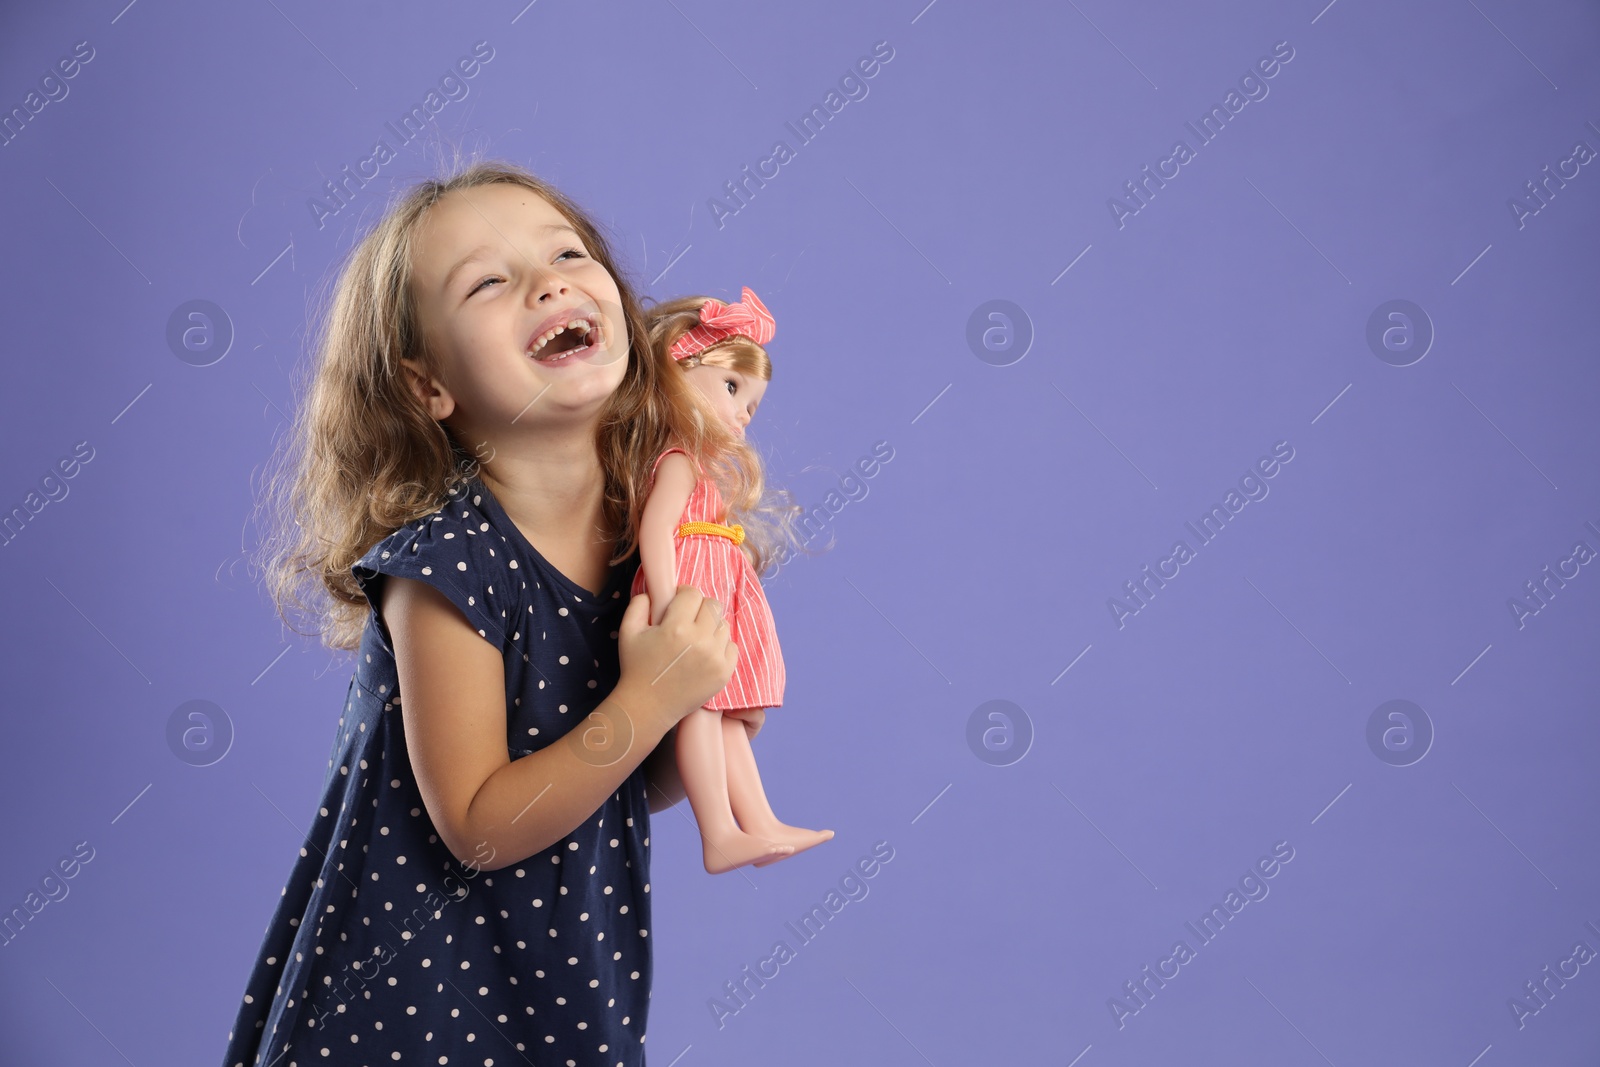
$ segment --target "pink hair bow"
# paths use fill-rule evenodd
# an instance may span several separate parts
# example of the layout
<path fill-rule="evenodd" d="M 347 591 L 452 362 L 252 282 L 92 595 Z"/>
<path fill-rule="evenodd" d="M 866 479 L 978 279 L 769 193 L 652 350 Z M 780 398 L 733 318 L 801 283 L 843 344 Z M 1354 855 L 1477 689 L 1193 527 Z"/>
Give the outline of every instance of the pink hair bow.
<path fill-rule="evenodd" d="M 703 350 L 732 336 L 744 336 L 761 345 L 768 343 L 775 334 L 775 321 L 770 312 L 750 288 L 742 287 L 742 301 L 729 304 L 714 298 L 709 299 L 700 307 L 700 322 L 673 343 L 669 351 L 674 360 L 680 360 Z"/>

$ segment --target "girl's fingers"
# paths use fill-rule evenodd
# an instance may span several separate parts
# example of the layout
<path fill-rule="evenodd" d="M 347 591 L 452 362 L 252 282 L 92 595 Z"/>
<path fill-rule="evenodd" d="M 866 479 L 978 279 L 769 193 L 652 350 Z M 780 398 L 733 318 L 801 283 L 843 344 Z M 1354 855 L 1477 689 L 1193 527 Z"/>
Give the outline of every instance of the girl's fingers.
<path fill-rule="evenodd" d="M 619 628 L 620 633 L 634 634 L 643 629 L 649 624 L 650 610 L 648 594 L 642 591 L 631 597 L 625 609 Z"/>

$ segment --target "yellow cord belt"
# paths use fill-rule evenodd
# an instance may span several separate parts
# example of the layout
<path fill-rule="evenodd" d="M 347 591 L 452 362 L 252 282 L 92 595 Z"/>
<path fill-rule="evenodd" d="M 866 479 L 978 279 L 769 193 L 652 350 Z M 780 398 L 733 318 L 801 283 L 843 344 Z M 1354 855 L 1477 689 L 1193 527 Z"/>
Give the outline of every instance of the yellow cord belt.
<path fill-rule="evenodd" d="M 724 537 L 733 541 L 736 545 L 741 544 L 745 536 L 743 527 L 739 524 L 728 525 L 712 522 L 696 520 L 682 523 L 677 530 L 678 536 L 685 536 L 695 534 L 706 534 Z"/>

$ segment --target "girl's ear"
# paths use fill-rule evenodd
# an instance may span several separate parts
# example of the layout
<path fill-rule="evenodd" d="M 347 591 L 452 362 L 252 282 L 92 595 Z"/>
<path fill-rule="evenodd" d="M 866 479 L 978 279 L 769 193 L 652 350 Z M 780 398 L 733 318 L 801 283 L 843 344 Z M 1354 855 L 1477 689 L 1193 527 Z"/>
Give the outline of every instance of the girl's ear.
<path fill-rule="evenodd" d="M 426 373 L 418 361 L 401 357 L 400 362 L 409 384 L 415 394 L 436 421 L 441 421 L 450 415 L 454 408 L 454 400 L 442 382 Z"/>

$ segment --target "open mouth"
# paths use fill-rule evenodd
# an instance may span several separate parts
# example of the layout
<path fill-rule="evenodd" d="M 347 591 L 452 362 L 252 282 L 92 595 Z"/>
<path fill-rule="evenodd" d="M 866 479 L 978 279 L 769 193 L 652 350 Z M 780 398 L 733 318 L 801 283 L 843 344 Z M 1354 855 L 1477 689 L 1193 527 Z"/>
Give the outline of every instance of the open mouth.
<path fill-rule="evenodd" d="M 553 328 L 537 338 L 527 354 L 538 363 L 554 363 L 590 353 L 601 343 L 603 335 L 596 316 L 576 316 L 565 324 Z"/>

